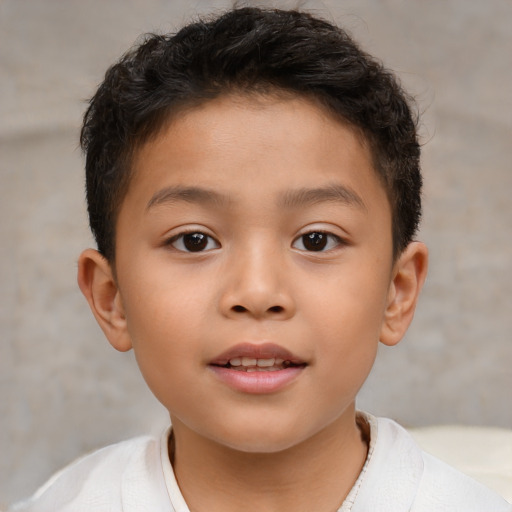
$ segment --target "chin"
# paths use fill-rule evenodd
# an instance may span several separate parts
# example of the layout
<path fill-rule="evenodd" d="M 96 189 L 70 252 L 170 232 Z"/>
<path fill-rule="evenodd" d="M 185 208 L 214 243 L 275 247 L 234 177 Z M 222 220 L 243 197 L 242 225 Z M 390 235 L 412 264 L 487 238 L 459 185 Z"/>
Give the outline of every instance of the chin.
<path fill-rule="evenodd" d="M 275 440 L 277 439 L 260 439 L 247 441 L 245 440 L 239 440 L 241 441 L 231 439 L 228 443 L 222 443 L 227 447 L 235 451 L 250 454 L 275 454 L 286 451 L 296 445 L 297 443 L 289 439 Z"/>
<path fill-rule="evenodd" d="M 296 426 L 288 428 L 282 425 L 270 425 L 261 420 L 255 427 L 229 428 L 224 431 L 220 436 L 211 436 L 216 442 L 233 450 L 250 454 L 272 454 L 282 452 L 295 446 L 306 440 L 310 436 L 305 432 L 299 431 Z"/>

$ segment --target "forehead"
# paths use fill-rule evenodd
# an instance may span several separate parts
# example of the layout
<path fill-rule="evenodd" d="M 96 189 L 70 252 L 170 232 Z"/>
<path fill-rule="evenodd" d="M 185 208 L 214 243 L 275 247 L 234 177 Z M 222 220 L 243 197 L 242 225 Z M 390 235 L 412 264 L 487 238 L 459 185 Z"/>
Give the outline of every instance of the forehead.
<path fill-rule="evenodd" d="M 313 188 L 340 179 L 347 188 L 357 188 L 363 197 L 376 188 L 383 189 L 372 165 L 372 155 L 365 140 L 358 130 L 336 118 L 317 103 L 307 98 L 289 95 L 251 95 L 224 96 L 177 112 L 169 119 L 156 136 L 136 151 L 132 163 L 132 177 L 128 194 L 143 196 L 151 201 L 158 188 L 174 185 L 216 187 L 221 183 L 226 192 L 244 185 L 258 184 L 258 194 L 280 190 L 284 194 L 288 188 Z M 268 181 L 260 180 L 263 174 L 269 177 Z"/>

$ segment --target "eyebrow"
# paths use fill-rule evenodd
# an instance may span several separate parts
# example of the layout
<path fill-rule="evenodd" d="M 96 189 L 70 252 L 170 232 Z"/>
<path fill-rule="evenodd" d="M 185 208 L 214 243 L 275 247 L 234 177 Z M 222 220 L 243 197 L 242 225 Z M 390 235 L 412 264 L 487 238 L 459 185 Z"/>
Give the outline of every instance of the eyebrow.
<path fill-rule="evenodd" d="M 319 203 L 328 202 L 341 203 L 345 205 L 358 207 L 366 211 L 367 209 L 361 197 L 354 191 L 348 187 L 338 184 L 333 184 L 324 187 L 314 188 L 303 188 L 295 190 L 291 190 L 284 193 L 279 200 L 279 206 L 287 209 L 298 208 Z M 191 186 L 171 186 L 156 192 L 149 201 L 146 207 L 146 211 L 158 205 L 180 202 L 199 203 L 217 205 L 223 205 L 233 202 L 228 196 L 207 188 Z"/>
<path fill-rule="evenodd" d="M 215 191 L 206 188 L 191 186 L 170 186 L 172 187 L 167 187 L 155 193 L 149 201 L 146 207 L 146 211 L 147 211 L 154 207 L 159 205 L 178 202 L 201 203 L 221 205 L 231 202 L 228 197 Z"/>
<path fill-rule="evenodd" d="M 307 206 L 319 203 L 330 202 L 341 203 L 348 206 L 354 206 L 366 211 L 367 207 L 361 197 L 352 189 L 343 185 L 337 184 L 333 184 L 325 187 L 315 188 L 303 188 L 286 192 L 281 199 L 280 206 L 287 208 L 295 208 Z"/>

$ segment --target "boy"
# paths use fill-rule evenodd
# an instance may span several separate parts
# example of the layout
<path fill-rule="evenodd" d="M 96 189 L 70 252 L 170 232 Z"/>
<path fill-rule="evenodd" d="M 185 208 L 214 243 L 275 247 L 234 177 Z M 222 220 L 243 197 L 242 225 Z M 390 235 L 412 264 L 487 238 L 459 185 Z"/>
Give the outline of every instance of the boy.
<path fill-rule="evenodd" d="M 511 511 L 512 507 L 488 490 L 421 451 L 402 428 L 391 421 L 356 412 L 354 399 L 372 367 L 379 341 L 389 346 L 398 343 L 409 325 L 427 270 L 427 248 L 414 238 L 421 212 L 419 154 L 415 123 L 403 92 L 390 73 L 358 48 L 342 30 L 302 12 L 248 8 L 232 10 L 213 20 L 189 25 L 173 36 L 151 36 L 109 70 L 86 112 L 81 140 L 85 153 L 89 217 L 99 250 L 86 250 L 79 258 L 78 283 L 109 342 L 120 351 L 134 350 L 142 373 L 153 393 L 169 411 L 172 426 L 160 439 L 140 438 L 109 447 L 83 458 L 53 478 L 22 510 L 39 511 L 334 511 L 351 512 Z"/>

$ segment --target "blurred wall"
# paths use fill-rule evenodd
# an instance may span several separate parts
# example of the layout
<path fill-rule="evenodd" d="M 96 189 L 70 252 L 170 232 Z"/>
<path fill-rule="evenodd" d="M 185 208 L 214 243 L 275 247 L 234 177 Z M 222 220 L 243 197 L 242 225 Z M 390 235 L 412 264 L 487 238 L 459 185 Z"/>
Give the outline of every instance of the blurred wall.
<path fill-rule="evenodd" d="M 88 231 L 83 196 L 82 158 L 77 147 L 81 113 L 105 70 L 142 32 L 174 30 L 196 13 L 229 7 L 229 1 L 151 0 L 0 0 L 0 454 L 0 506 L 34 491 L 52 472 L 83 452 L 142 432 L 157 432 L 166 421 L 165 412 L 146 388 L 130 354 L 118 354 L 106 343 L 75 283 L 76 259 L 81 249 L 93 244 Z M 360 406 L 394 418 L 408 426 L 451 423 L 512 427 L 512 319 L 510 297 L 512 290 L 512 104 L 511 95 L 512 3 L 508 0 L 379 0 L 326 0 L 301 3 L 348 28 L 364 46 L 397 72 L 418 100 L 423 114 L 422 139 L 424 143 L 425 213 L 420 238 L 428 243 L 431 253 L 430 273 L 412 329 L 397 348 L 381 350 L 375 369 L 361 394 Z M 271 5 L 290 7 L 296 2 L 276 2 Z"/>

